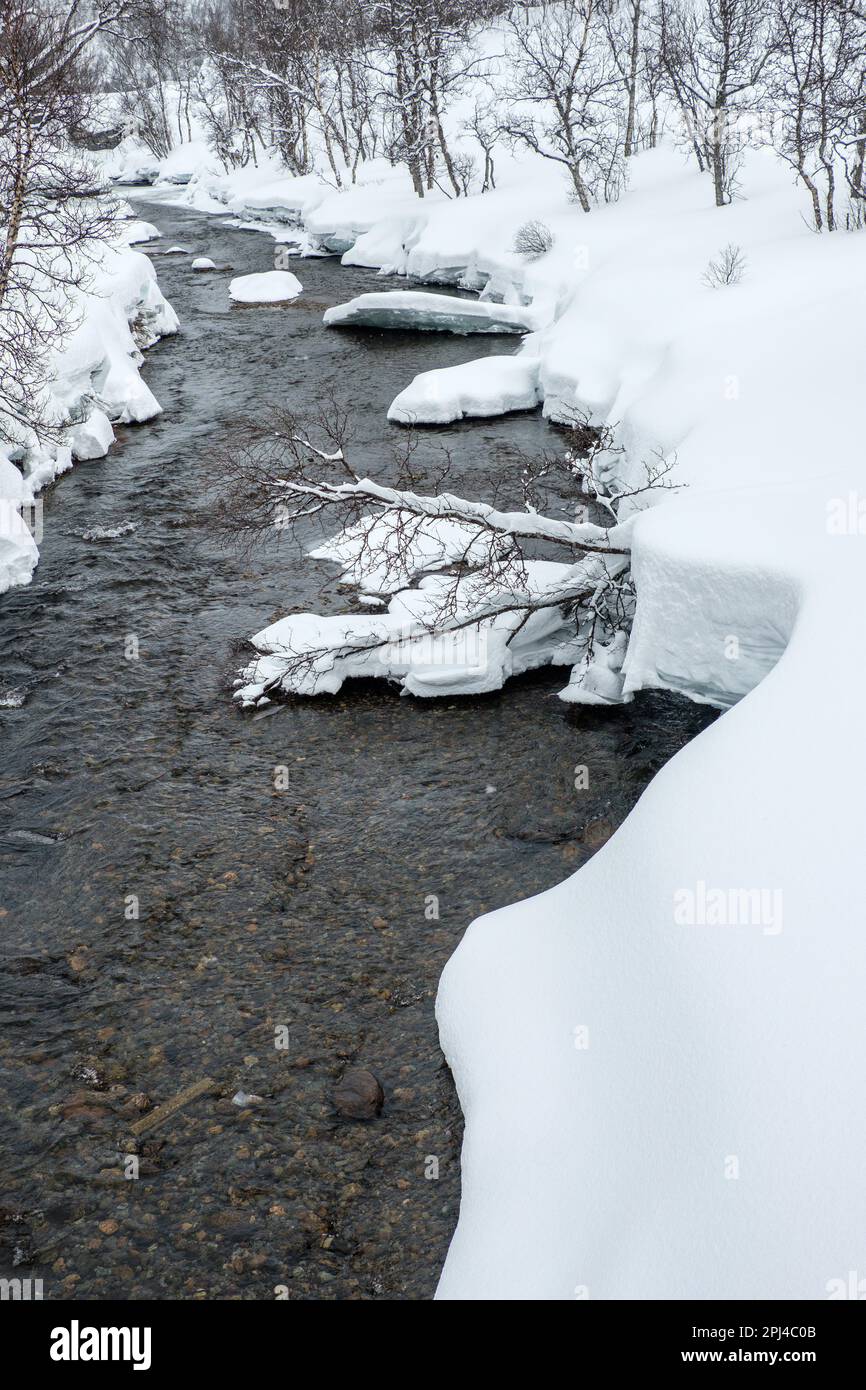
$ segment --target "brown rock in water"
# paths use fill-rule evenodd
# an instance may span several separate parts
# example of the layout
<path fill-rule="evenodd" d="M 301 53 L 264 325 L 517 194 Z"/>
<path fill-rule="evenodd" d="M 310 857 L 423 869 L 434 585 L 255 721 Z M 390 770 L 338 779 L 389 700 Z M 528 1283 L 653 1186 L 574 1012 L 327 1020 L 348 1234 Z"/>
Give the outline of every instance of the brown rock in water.
<path fill-rule="evenodd" d="M 611 821 L 604 816 L 590 821 L 584 825 L 581 837 L 585 845 L 592 850 L 599 848 L 610 838 L 614 831 L 614 827 Z"/>
<path fill-rule="evenodd" d="M 367 1121 L 375 1118 L 381 1113 L 384 1103 L 384 1091 L 378 1079 L 371 1071 L 358 1068 L 346 1070 L 334 1093 L 334 1102 L 339 1113 L 349 1118 Z"/>

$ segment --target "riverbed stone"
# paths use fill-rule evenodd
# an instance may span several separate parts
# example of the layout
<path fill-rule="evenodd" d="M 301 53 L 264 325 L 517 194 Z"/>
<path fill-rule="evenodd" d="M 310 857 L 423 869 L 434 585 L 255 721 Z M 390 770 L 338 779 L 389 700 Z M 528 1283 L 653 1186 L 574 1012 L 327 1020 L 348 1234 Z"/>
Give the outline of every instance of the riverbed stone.
<path fill-rule="evenodd" d="M 363 1068 L 351 1068 L 345 1072 L 334 1092 L 334 1102 L 338 1111 L 347 1118 L 365 1121 L 377 1118 L 381 1112 L 384 1104 L 384 1092 L 381 1084 L 375 1074 Z"/>

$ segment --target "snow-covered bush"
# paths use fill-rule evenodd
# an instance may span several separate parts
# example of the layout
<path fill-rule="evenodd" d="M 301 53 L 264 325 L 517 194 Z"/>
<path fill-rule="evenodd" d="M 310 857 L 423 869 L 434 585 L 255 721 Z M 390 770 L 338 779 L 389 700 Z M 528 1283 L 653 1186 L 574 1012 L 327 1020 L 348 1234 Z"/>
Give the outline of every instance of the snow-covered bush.
<path fill-rule="evenodd" d="M 549 227 L 539 220 L 531 220 L 524 223 L 516 232 L 513 245 L 514 252 L 530 260 L 538 260 L 552 249 L 555 239 Z"/>

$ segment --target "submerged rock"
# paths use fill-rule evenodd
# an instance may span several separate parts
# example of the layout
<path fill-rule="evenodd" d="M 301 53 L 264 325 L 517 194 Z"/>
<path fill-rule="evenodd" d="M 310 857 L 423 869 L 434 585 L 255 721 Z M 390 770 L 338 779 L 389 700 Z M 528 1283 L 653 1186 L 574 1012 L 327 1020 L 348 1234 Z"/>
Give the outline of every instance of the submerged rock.
<path fill-rule="evenodd" d="M 370 1120 L 379 1116 L 384 1104 L 384 1091 L 377 1077 L 369 1069 L 353 1068 L 345 1072 L 334 1093 L 334 1102 L 338 1112 L 348 1118 L 360 1120 Z"/>

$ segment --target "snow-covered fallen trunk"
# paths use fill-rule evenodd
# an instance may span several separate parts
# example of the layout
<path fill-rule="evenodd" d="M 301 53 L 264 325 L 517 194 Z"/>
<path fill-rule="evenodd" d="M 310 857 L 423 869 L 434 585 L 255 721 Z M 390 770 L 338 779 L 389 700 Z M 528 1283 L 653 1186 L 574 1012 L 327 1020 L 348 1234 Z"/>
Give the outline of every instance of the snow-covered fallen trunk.
<path fill-rule="evenodd" d="M 310 695 L 338 692 L 347 678 L 378 677 L 398 682 L 406 693 L 422 697 L 480 693 L 498 689 L 512 676 L 546 664 L 567 664 L 573 660 L 574 625 L 555 604 L 525 615 L 525 606 L 556 592 L 568 593 L 575 567 L 539 560 L 528 565 L 525 590 L 498 602 L 482 598 L 472 575 L 462 582 L 454 617 L 436 622 L 437 632 L 431 632 L 443 596 L 450 592 L 450 582 L 434 574 L 423 579 L 418 588 L 401 591 L 391 601 L 386 614 L 325 616 L 300 614 L 281 619 L 253 637 L 252 643 L 262 654 L 243 671 L 236 696 L 245 707 L 266 703 L 276 693 Z M 492 616 L 467 625 L 466 617 L 480 605 Z"/>
<path fill-rule="evenodd" d="M 532 309 L 417 291 L 390 291 L 363 294 L 342 305 L 335 306 L 325 312 L 323 322 L 330 327 L 352 327 L 420 331 L 442 331 L 462 335 L 478 333 L 521 334 L 531 331 L 538 326 L 538 316 Z"/>

